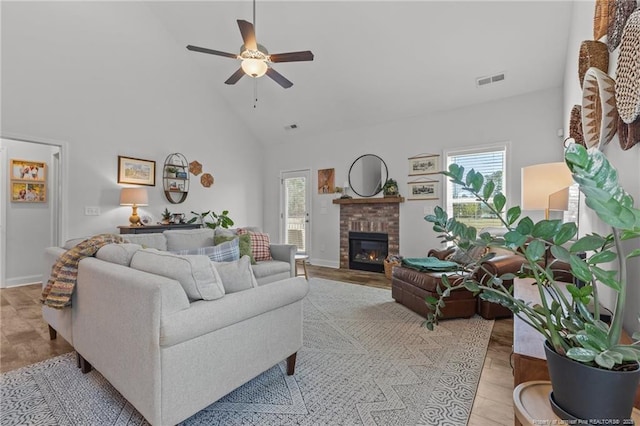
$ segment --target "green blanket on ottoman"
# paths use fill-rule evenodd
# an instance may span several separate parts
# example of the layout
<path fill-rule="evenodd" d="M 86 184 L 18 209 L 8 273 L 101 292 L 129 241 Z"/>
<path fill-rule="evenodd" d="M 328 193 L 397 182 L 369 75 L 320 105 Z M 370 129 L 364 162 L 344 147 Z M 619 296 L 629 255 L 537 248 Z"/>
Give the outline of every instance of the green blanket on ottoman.
<path fill-rule="evenodd" d="M 454 262 L 441 260 L 435 257 L 427 257 L 425 258 L 406 258 L 402 259 L 402 266 L 414 269 L 423 272 L 445 272 L 454 271 L 460 269 L 460 265 Z"/>

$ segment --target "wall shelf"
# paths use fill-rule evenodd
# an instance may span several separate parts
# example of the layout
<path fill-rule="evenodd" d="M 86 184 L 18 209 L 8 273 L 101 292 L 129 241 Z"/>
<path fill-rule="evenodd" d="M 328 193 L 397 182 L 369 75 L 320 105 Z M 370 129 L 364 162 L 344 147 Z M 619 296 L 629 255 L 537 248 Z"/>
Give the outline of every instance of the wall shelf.
<path fill-rule="evenodd" d="M 189 185 L 190 181 L 189 176 L 189 164 L 185 156 L 179 153 L 171 153 L 166 159 L 162 170 L 163 176 L 163 187 L 165 195 L 168 201 L 173 204 L 178 204 L 183 202 L 186 200 L 189 190 Z M 176 172 L 171 171 L 176 168 Z"/>

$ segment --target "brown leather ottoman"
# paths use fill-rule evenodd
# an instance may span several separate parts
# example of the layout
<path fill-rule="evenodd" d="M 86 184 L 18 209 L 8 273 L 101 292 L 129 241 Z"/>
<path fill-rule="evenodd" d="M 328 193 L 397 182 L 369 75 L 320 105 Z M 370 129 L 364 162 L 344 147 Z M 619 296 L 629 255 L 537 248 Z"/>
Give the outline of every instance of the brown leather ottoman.
<path fill-rule="evenodd" d="M 442 289 L 441 277 L 442 273 L 438 272 L 422 272 L 401 266 L 394 266 L 392 274 L 392 296 L 395 301 L 405 306 L 415 312 L 425 317 L 430 311 L 425 301 L 426 296 L 439 297 L 436 290 L 439 285 Z M 450 297 L 445 299 L 446 306 L 442 310 L 442 315 L 439 319 L 458 318 L 468 318 L 474 315 L 476 312 L 477 301 L 472 292 L 465 289 L 460 289 L 451 293 Z M 463 277 L 455 273 L 447 273 L 452 283 Z"/>

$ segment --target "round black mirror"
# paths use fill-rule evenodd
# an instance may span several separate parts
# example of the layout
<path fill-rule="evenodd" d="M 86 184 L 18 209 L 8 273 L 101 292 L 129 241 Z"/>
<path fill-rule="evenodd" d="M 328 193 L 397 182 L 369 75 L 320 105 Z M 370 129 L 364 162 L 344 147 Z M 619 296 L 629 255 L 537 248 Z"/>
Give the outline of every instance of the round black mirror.
<path fill-rule="evenodd" d="M 357 158 L 351 165 L 348 176 L 349 181 L 349 185 L 355 194 L 362 197 L 371 197 L 376 195 L 381 192 L 383 187 L 387 180 L 388 176 L 388 171 L 386 163 L 379 156 L 372 154 L 366 154 Z"/>

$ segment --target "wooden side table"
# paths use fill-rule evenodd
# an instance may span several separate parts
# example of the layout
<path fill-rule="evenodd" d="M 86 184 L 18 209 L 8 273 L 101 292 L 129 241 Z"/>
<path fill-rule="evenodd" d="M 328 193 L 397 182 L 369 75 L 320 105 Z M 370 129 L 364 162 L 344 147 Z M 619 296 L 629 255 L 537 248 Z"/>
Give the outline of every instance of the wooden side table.
<path fill-rule="evenodd" d="M 309 258 L 309 256 L 305 254 L 296 254 L 295 256 L 296 272 L 296 276 L 298 276 L 297 269 L 297 267 L 300 263 L 303 267 L 304 275 L 306 280 L 308 280 L 308 276 L 307 271 L 306 264 Z"/>
<path fill-rule="evenodd" d="M 529 426 L 572 424 L 563 422 L 553 411 L 549 401 L 549 395 L 552 389 L 550 381 L 529 381 L 519 385 L 514 389 L 513 396 L 516 425 Z M 640 425 L 640 410 L 634 408 L 632 414 L 632 419 L 636 425 Z"/>

